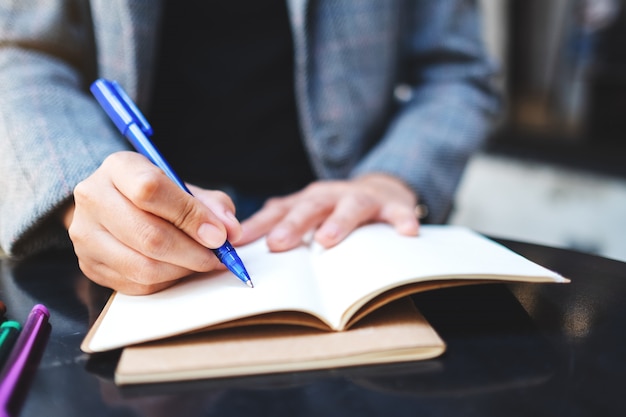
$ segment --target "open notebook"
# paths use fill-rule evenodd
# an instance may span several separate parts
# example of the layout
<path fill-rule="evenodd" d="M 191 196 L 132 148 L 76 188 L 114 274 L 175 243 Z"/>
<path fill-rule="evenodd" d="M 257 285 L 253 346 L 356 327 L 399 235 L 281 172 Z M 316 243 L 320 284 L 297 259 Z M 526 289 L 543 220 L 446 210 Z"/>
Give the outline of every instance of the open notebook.
<path fill-rule="evenodd" d="M 528 260 L 500 245 L 466 228 L 455 226 L 422 226 L 419 237 L 401 237 L 389 225 L 375 224 L 359 228 L 336 247 L 326 250 L 313 243 L 282 253 L 270 253 L 263 239 L 238 249 L 239 256 L 244 260 L 255 285 L 254 289 L 248 288 L 228 272 L 197 274 L 166 290 L 146 296 L 131 296 L 115 293 L 88 334 L 81 347 L 86 352 L 104 351 L 204 330 L 265 324 L 288 324 L 335 331 L 350 329 L 382 306 L 409 294 L 444 286 L 486 282 L 568 282 L 565 278 Z"/>
<path fill-rule="evenodd" d="M 423 360 L 441 355 L 445 350 L 444 342 L 418 311 L 409 298 L 403 298 L 380 308 L 346 331 L 330 332 L 304 326 L 272 325 L 238 327 L 199 333 L 125 348 L 115 371 L 115 380 L 117 384 L 151 383 L 296 371 L 302 371 L 370 364 Z"/>

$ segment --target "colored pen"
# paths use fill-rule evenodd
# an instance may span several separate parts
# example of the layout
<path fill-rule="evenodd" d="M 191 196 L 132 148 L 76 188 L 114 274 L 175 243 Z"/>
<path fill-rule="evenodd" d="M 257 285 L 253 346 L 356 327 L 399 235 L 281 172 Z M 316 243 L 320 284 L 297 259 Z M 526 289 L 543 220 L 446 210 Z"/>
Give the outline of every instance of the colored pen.
<path fill-rule="evenodd" d="M 186 192 L 193 195 L 188 188 L 169 165 L 149 139 L 153 132 L 152 128 L 144 116 L 117 82 L 98 78 L 91 86 L 91 92 L 121 133 L 127 138 L 137 151 L 145 156 L 153 163 L 165 172 L 167 176 Z M 252 289 L 253 285 L 245 266 L 232 246 L 227 239 L 222 246 L 212 250 L 221 262 L 243 282 Z"/>
<path fill-rule="evenodd" d="M 50 314 L 45 306 L 37 304 L 32 309 L 0 375 L 0 417 L 8 417 L 17 416 L 28 391 L 28 387 L 37 368 L 49 336 L 50 328 L 48 321 Z"/>
<path fill-rule="evenodd" d="M 21 330 L 21 325 L 16 321 L 11 320 L 7 320 L 0 325 L 0 369 L 3 367 L 6 361 L 9 356 Z"/>

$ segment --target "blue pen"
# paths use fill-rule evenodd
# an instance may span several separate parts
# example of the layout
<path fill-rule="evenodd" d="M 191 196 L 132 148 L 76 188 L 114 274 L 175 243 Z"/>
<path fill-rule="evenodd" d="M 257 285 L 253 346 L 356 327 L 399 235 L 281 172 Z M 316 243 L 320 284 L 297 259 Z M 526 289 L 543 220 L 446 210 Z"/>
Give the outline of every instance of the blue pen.
<path fill-rule="evenodd" d="M 153 133 L 152 128 L 147 120 L 117 82 L 98 78 L 91 86 L 91 92 L 122 134 L 128 139 L 137 151 L 145 156 L 153 163 L 164 171 L 168 177 L 182 189 L 191 195 L 190 191 L 161 155 L 148 138 Z M 252 289 L 253 285 L 244 264 L 228 240 L 220 247 L 212 250 L 221 262 L 243 282 Z"/>

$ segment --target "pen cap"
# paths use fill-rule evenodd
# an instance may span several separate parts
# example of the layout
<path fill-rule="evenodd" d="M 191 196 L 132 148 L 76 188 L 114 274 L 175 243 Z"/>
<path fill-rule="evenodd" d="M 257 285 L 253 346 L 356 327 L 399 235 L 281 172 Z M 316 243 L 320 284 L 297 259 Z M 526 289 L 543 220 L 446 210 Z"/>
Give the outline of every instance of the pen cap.
<path fill-rule="evenodd" d="M 6 360 L 9 356 L 21 329 L 21 326 L 19 322 L 11 320 L 3 322 L 0 328 L 0 367 L 3 367 Z"/>
<path fill-rule="evenodd" d="M 6 329 L 13 328 L 19 330 L 21 330 L 21 326 L 19 322 L 12 320 L 10 320 L 3 322 L 1 326 L 0 324 L 0 329 Z"/>
<path fill-rule="evenodd" d="M 0 373 L 0 416 L 6 415 L 13 416 L 18 415 L 42 356 L 50 333 L 51 327 L 48 321 L 50 314 L 45 306 L 37 304 L 32 309 Z"/>
<path fill-rule="evenodd" d="M 131 125 L 136 124 L 146 136 L 151 136 L 153 131 L 151 126 L 145 117 L 126 93 L 117 82 L 104 79 L 99 79 L 92 83 L 90 90 L 98 102 L 124 136 Z"/>

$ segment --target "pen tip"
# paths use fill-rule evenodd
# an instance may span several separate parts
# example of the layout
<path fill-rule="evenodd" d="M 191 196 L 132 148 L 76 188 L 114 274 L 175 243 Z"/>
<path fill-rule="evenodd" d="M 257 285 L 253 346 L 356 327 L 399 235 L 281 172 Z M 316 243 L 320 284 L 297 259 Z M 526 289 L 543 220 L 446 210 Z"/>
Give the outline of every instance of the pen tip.
<path fill-rule="evenodd" d="M 247 286 L 251 288 L 254 288 L 254 286 L 251 280 L 247 280 L 246 283 Z"/>

